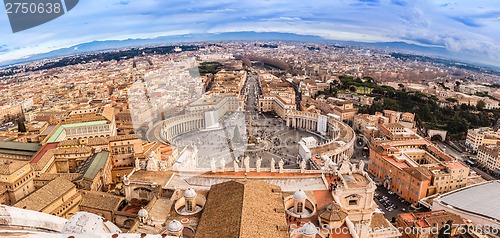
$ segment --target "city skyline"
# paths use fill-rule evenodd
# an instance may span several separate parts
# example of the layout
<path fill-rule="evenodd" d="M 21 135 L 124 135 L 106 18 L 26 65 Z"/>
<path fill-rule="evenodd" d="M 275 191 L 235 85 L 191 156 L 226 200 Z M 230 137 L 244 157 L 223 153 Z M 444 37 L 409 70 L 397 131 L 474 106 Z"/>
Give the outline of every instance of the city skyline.
<path fill-rule="evenodd" d="M 5 35 L 0 41 L 0 63 L 93 41 L 155 38 L 161 36 L 170 36 L 213 33 L 213 34 L 248 31 L 259 32 L 286 33 L 316 36 L 329 40 L 364 42 L 403 42 L 423 46 L 445 49 L 448 56 L 470 62 L 499 66 L 500 50 L 497 45 L 500 39 L 498 23 L 500 9 L 488 1 L 459 1 L 451 3 L 443 1 L 422 1 L 414 2 L 398 0 L 360 0 L 336 2 L 318 1 L 303 3 L 284 1 L 275 2 L 259 1 L 240 3 L 232 1 L 189 2 L 131 1 L 114 1 L 105 3 L 94 1 L 82 2 L 65 15 L 43 25 L 21 32 L 13 34 L 9 26 L 6 13 L 0 19 L 0 34 Z"/>

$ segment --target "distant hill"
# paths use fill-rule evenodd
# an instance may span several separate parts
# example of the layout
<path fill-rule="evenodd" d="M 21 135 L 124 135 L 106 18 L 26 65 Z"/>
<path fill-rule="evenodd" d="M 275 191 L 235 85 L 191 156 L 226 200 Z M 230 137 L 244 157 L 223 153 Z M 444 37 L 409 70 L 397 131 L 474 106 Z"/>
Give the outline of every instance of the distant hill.
<path fill-rule="evenodd" d="M 154 38 L 144 39 L 109 40 L 105 41 L 94 41 L 80 44 L 69 47 L 56 50 L 45 53 L 33 55 L 21 59 L 1 63 L 0 66 L 4 66 L 35 61 L 44 59 L 48 59 L 66 56 L 88 53 L 105 50 L 109 50 L 126 48 L 178 43 L 206 42 L 215 41 L 247 41 L 272 40 L 287 41 L 322 42 L 327 41 L 321 37 L 283 33 L 269 33 L 247 32 L 237 32 L 235 33 L 205 34 L 190 34 L 174 36 L 163 36 Z"/>

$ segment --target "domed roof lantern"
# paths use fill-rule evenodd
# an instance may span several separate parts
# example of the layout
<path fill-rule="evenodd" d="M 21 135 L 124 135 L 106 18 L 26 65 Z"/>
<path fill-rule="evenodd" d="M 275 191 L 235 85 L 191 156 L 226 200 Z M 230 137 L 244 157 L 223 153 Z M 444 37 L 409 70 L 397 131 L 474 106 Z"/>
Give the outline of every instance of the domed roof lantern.
<path fill-rule="evenodd" d="M 183 227 L 182 223 L 177 220 L 175 220 L 171 221 L 168 225 L 168 231 L 172 233 L 176 233 L 182 231 L 184 227 Z"/>
<path fill-rule="evenodd" d="M 300 189 L 294 193 L 293 198 L 296 200 L 302 200 L 307 198 L 306 194 L 305 193 L 305 192 Z"/>
<path fill-rule="evenodd" d="M 146 209 L 142 208 L 138 211 L 138 216 L 144 218 L 148 216 L 148 211 Z"/>
<path fill-rule="evenodd" d="M 192 198 L 196 197 L 196 193 L 194 189 L 192 188 L 187 189 L 184 193 L 184 197 L 187 198 Z"/>
<path fill-rule="evenodd" d="M 315 236 L 318 232 L 318 230 L 315 225 L 310 222 L 309 221 L 300 228 L 300 232 L 305 235 L 308 236 Z"/>

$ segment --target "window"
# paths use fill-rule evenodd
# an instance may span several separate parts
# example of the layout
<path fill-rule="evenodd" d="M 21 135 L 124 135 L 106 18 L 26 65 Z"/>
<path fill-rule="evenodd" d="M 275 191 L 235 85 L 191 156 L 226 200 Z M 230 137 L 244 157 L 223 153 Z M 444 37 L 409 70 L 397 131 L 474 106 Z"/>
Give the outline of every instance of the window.
<path fill-rule="evenodd" d="M 304 203 L 300 202 L 297 204 L 297 213 L 302 213 L 303 211 L 303 204 Z"/>
<path fill-rule="evenodd" d="M 354 206 L 357 205 L 358 201 L 354 199 L 350 199 L 352 200 L 349 200 L 349 204 L 350 206 Z"/>
<path fill-rule="evenodd" d="M 187 202 L 186 200 L 186 211 L 191 212 L 192 212 L 192 201 L 188 200 Z"/>

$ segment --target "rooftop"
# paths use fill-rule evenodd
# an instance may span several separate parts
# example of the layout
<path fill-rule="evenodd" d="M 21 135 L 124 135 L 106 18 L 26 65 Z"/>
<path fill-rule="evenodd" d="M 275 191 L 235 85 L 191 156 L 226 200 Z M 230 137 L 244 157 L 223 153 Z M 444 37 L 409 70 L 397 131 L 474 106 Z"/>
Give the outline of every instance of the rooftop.
<path fill-rule="evenodd" d="M 47 143 L 56 142 L 57 139 L 63 131 L 67 128 L 80 127 L 98 125 L 103 125 L 108 123 L 108 121 L 104 120 L 101 120 L 97 121 L 83 122 L 77 123 L 60 125 L 52 135 L 47 141 Z"/>
<path fill-rule="evenodd" d="M 437 202 L 452 206 L 457 209 L 498 220 L 500 220 L 500 198 L 500 181 L 492 181 L 453 191 L 445 194 L 437 198 Z"/>
<path fill-rule="evenodd" d="M 125 198 L 123 197 L 113 195 L 108 193 L 102 192 L 86 191 L 82 191 L 82 199 L 80 205 L 80 206 L 85 207 L 97 209 L 107 211 L 113 211 L 118 208 L 121 203 Z"/>
<path fill-rule="evenodd" d="M 42 159 L 42 158 L 48 150 L 54 149 L 57 148 L 58 143 L 49 143 L 45 145 L 42 148 L 35 156 L 31 161 L 31 163 L 38 163 L 38 161 Z"/>
<path fill-rule="evenodd" d="M 29 195 L 14 205 L 15 207 L 27 209 L 37 211 L 41 211 L 52 203 L 57 199 L 62 196 L 70 190 L 76 186 L 73 183 L 63 178 L 58 177 L 39 189 Z"/>
<path fill-rule="evenodd" d="M 107 162 L 109 158 L 109 152 L 107 151 L 102 151 L 94 155 L 91 159 L 90 159 L 86 161 L 90 161 L 90 163 L 83 163 L 81 168 L 80 169 L 80 173 L 83 173 L 82 178 L 90 179 L 91 180 L 95 178 L 100 169 L 103 169 Z"/>
<path fill-rule="evenodd" d="M 10 160 L 4 162 L 0 162 L 0 174 L 3 175 L 10 175 L 12 174 L 27 164 L 29 162 Z"/>
<path fill-rule="evenodd" d="M 287 237 L 287 224 L 285 218 L 281 190 L 279 187 L 271 185 L 261 181 L 248 181 L 231 181 L 212 186 L 208 195 L 208 199 L 198 227 L 196 237 L 202 238 L 207 237 L 251 237 L 270 238 Z"/>
<path fill-rule="evenodd" d="M 4 150 L 15 151 L 20 151 L 29 152 L 33 154 L 35 154 L 40 148 L 40 144 L 36 143 L 29 143 L 10 141 L 0 141 L 0 149 Z"/>

